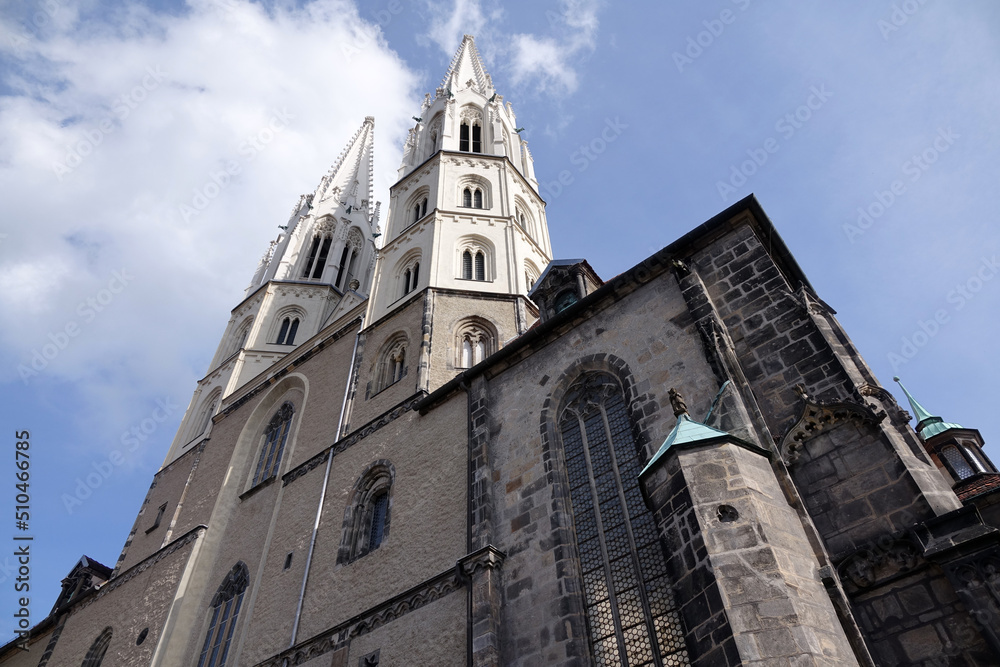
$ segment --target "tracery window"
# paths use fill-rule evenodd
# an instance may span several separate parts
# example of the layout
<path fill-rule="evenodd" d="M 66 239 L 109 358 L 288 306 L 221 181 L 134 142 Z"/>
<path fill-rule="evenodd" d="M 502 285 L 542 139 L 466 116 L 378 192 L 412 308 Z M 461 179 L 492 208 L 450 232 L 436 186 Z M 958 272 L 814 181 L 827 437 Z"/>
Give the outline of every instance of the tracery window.
<path fill-rule="evenodd" d="M 113 632 L 111 627 L 106 627 L 93 643 L 87 653 L 81 667 L 100 667 L 111 642 Z"/>
<path fill-rule="evenodd" d="M 293 345 L 299 324 L 299 318 L 285 317 L 282 321 L 277 338 L 276 344 L 283 345 Z"/>
<path fill-rule="evenodd" d="M 622 389 L 616 379 L 605 373 L 589 373 L 570 387 L 557 425 L 564 450 L 578 548 L 582 570 L 589 632 L 595 665 L 635 666 L 688 665 L 681 622 L 672 598 L 666 563 L 653 518 L 643 500 L 638 481 L 641 465 Z"/>
<path fill-rule="evenodd" d="M 374 372 L 374 381 L 373 393 L 380 391 L 397 382 L 404 377 L 406 370 L 406 357 L 407 339 L 405 335 L 401 333 L 392 337 L 383 345 L 382 350 L 378 356 Z"/>
<path fill-rule="evenodd" d="M 485 253 L 481 250 L 477 250 L 474 255 L 469 249 L 462 252 L 462 279 L 484 281 L 486 280 L 486 262 Z"/>
<path fill-rule="evenodd" d="M 394 473 L 392 465 L 387 461 L 382 460 L 372 463 L 355 485 L 350 502 L 345 512 L 342 542 L 338 557 L 338 563 L 342 564 L 351 562 L 379 548 L 389 536 L 392 488 Z"/>
<path fill-rule="evenodd" d="M 214 596 L 211 605 L 211 619 L 204 645 L 198 663 L 198 667 L 225 667 L 244 595 L 249 583 L 249 573 L 246 565 L 240 560 L 229 572 Z"/>
<path fill-rule="evenodd" d="M 251 486 L 255 486 L 278 473 L 282 456 L 288 436 L 294 411 L 292 403 L 285 402 L 269 422 L 263 437 L 263 443 Z"/>
<path fill-rule="evenodd" d="M 460 323 L 456 330 L 455 348 L 457 353 L 456 368 L 470 368 L 484 360 L 489 355 L 496 351 L 496 344 L 497 336 L 492 326 L 486 322 L 477 318 L 473 318 Z"/>
<path fill-rule="evenodd" d="M 482 129 L 480 120 L 473 120 L 463 119 L 460 126 L 460 151 L 465 152 L 482 153 Z"/>

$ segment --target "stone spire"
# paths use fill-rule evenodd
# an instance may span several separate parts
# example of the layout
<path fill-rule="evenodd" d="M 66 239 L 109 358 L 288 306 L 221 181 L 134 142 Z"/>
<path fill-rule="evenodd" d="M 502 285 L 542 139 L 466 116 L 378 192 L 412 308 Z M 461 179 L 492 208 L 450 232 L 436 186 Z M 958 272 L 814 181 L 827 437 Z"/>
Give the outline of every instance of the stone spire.
<path fill-rule="evenodd" d="M 352 209 L 362 209 L 367 211 L 374 208 L 374 165 L 373 152 L 374 130 L 374 117 L 368 115 L 329 171 L 321 180 L 312 198 L 313 211 L 317 212 L 323 203 L 329 200 L 334 208 L 339 204 Z"/>
<path fill-rule="evenodd" d="M 452 60 L 448 70 L 443 79 L 440 87 L 446 94 L 449 92 L 454 93 L 471 87 L 484 96 L 490 96 L 495 92 L 491 77 L 486 71 L 474 42 L 473 35 L 464 35 L 462 43 Z"/>

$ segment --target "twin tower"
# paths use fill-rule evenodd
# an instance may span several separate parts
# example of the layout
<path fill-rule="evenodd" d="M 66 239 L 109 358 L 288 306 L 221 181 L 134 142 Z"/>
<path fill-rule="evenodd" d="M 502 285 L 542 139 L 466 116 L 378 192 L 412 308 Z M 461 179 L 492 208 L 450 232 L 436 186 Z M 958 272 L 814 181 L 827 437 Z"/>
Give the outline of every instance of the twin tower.
<path fill-rule="evenodd" d="M 390 189 L 389 219 L 384 234 L 379 224 L 380 204 L 374 200 L 373 171 L 374 118 L 368 116 L 313 194 L 301 196 L 288 221 L 259 264 L 242 302 L 234 309 L 207 376 L 200 381 L 165 463 L 171 462 L 206 438 L 223 399 L 337 321 L 354 322 L 362 310 L 366 352 L 357 365 L 354 389 L 370 397 L 402 381 L 407 396 L 418 390 L 431 391 L 453 377 L 458 369 L 469 368 L 527 329 L 538 314 L 526 295 L 551 259 L 550 238 L 530 152 L 518 128 L 512 105 L 496 92 L 471 36 L 466 35 L 434 97 L 427 94 L 406 143 L 398 180 Z M 411 302 L 423 299 L 421 321 L 411 322 L 400 316 Z M 384 326 L 394 316 L 400 326 Z M 345 420 L 352 415 L 345 399 Z"/>

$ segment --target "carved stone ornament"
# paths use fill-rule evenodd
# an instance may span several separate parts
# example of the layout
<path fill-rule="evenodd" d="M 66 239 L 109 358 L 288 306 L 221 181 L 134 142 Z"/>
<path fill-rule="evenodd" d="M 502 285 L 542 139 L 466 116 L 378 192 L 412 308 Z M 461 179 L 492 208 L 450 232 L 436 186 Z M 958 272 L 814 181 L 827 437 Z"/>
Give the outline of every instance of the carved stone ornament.
<path fill-rule="evenodd" d="M 823 432 L 850 421 L 867 422 L 873 424 L 879 423 L 886 415 L 874 413 L 869 407 L 850 403 L 816 403 L 807 401 L 798 420 L 781 440 L 779 451 L 787 465 L 791 466 L 797 461 L 805 444 Z"/>
<path fill-rule="evenodd" d="M 900 407 L 894 396 L 887 390 L 879 386 L 868 384 L 864 384 L 857 388 L 858 397 L 863 401 L 864 397 L 872 397 L 879 401 L 885 406 L 892 423 L 899 425 L 908 423 L 913 419 L 908 411 Z M 869 403 L 868 406 L 877 411 L 876 407 Z"/>
<path fill-rule="evenodd" d="M 837 569 L 843 583 L 849 587 L 861 590 L 874 586 L 889 579 L 911 571 L 924 563 L 921 548 L 908 537 L 883 535 L 877 541 L 856 551 L 841 562 Z"/>
<path fill-rule="evenodd" d="M 463 574 L 467 576 L 472 576 L 477 570 L 494 569 L 499 568 L 502 564 L 506 557 L 504 553 L 500 551 L 491 545 L 487 546 L 461 559 L 458 564 Z"/>

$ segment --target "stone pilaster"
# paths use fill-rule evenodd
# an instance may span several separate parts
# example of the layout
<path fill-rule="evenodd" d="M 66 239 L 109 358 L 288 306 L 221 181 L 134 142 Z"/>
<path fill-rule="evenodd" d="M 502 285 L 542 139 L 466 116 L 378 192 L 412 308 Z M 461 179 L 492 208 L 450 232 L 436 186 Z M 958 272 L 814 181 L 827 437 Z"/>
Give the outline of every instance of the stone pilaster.
<path fill-rule="evenodd" d="M 491 545 L 487 546 L 467 556 L 458 562 L 464 576 L 468 578 L 470 594 L 470 667 L 500 667 L 500 615 L 502 596 L 501 568 L 505 555 Z"/>

